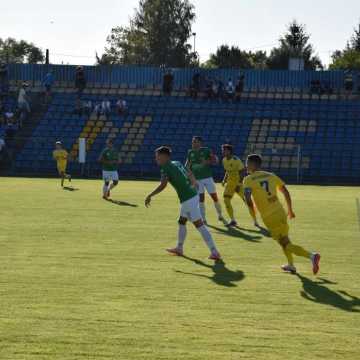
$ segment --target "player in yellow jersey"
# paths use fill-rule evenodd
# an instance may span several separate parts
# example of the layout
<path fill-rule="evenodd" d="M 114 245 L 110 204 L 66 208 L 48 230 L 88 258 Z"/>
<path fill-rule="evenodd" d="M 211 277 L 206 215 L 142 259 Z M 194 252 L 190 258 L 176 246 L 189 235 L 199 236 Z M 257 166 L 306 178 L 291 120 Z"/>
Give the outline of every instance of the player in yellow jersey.
<path fill-rule="evenodd" d="M 297 245 L 291 243 L 289 237 L 289 227 L 287 221 L 287 215 L 279 199 L 277 194 L 279 190 L 284 196 L 287 206 L 288 216 L 291 220 L 296 217 L 293 211 L 291 197 L 284 183 L 279 177 L 272 173 L 261 171 L 262 159 L 260 155 L 254 154 L 247 157 L 247 167 L 250 174 L 244 180 L 244 189 L 246 201 L 250 208 L 254 209 L 253 199 L 257 208 L 260 213 L 264 223 L 270 232 L 272 237 L 280 244 L 288 261 L 288 265 L 283 265 L 282 268 L 285 272 L 296 273 L 296 269 L 294 265 L 293 255 L 304 257 L 311 260 L 314 274 L 317 274 L 319 270 L 320 254 L 316 253 L 312 253 Z"/>
<path fill-rule="evenodd" d="M 67 174 L 66 173 L 67 164 L 69 157 L 69 155 L 67 151 L 63 148 L 62 143 L 59 141 L 55 143 L 55 149 L 53 152 L 53 157 L 54 159 L 57 163 L 57 169 L 59 174 L 61 178 L 61 185 L 63 188 L 64 184 L 64 180 L 67 179 L 71 182 L 71 175 Z"/>
<path fill-rule="evenodd" d="M 222 145 L 223 162 L 223 166 L 225 171 L 225 175 L 222 183 L 225 187 L 223 196 L 226 209 L 228 214 L 230 218 L 230 223 L 226 226 L 233 227 L 238 226 L 234 216 L 234 211 L 232 206 L 231 201 L 235 193 L 245 202 L 243 187 L 242 181 L 246 175 L 246 171 L 245 167 L 240 159 L 234 155 L 233 150 L 233 146 L 229 144 Z M 254 222 L 255 226 L 259 226 L 258 225 L 255 212 L 253 208 L 249 208 L 250 214 Z"/>

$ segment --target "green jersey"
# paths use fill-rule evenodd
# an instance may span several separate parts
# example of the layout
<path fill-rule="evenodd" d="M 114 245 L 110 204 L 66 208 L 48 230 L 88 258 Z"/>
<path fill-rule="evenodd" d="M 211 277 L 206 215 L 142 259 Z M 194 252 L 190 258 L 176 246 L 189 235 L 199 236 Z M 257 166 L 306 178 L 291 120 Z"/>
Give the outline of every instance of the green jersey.
<path fill-rule="evenodd" d="M 210 160 L 211 156 L 211 151 L 208 147 L 203 147 L 198 150 L 196 150 L 190 149 L 188 152 L 187 161 L 190 162 L 190 168 L 194 175 L 197 180 L 200 180 L 212 177 L 212 171 L 210 165 L 204 165 L 203 162 L 205 160 Z"/>
<path fill-rule="evenodd" d="M 102 169 L 105 171 L 117 171 L 118 167 L 119 154 L 118 154 L 117 150 L 116 150 L 112 148 L 105 148 L 102 153 L 100 159 L 101 157 L 102 163 Z M 113 162 L 117 162 L 115 163 L 110 163 L 112 164 L 107 163 L 110 161 Z"/>
<path fill-rule="evenodd" d="M 167 178 L 170 183 L 176 191 L 181 204 L 182 203 L 196 196 L 197 196 L 197 192 L 191 184 L 191 182 L 187 175 L 187 171 L 181 163 L 177 161 L 169 161 L 168 163 L 161 167 L 161 176 Z"/>

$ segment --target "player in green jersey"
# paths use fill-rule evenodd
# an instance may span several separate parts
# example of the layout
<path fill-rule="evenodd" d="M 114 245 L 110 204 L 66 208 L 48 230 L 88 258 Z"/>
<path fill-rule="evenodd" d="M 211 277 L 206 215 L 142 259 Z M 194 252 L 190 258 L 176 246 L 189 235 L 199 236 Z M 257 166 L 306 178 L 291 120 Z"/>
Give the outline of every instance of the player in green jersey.
<path fill-rule="evenodd" d="M 192 173 L 185 168 L 179 161 L 171 161 L 171 148 L 163 146 L 155 150 L 155 155 L 156 161 L 161 170 L 161 183 L 155 190 L 146 197 L 144 206 L 149 207 L 153 197 L 163 191 L 169 183 L 173 186 L 177 193 L 181 205 L 179 221 L 178 240 L 176 248 L 166 249 L 169 253 L 180 256 L 183 256 L 183 247 L 187 233 L 186 224 L 189 219 L 192 222 L 203 238 L 211 253 L 209 259 L 217 261 L 222 259 L 217 249 L 211 234 L 203 222 L 199 206 L 199 197 L 196 189 L 198 185 L 196 180 Z"/>
<path fill-rule="evenodd" d="M 213 178 L 211 166 L 217 160 L 210 149 L 206 147 L 203 147 L 203 139 L 199 136 L 194 136 L 192 140 L 192 149 L 189 150 L 185 166 L 193 173 L 199 185 L 200 209 L 203 220 L 206 224 L 205 197 L 205 188 L 213 200 L 219 221 L 226 222 L 222 214 L 222 210 L 216 190 L 216 186 Z"/>
<path fill-rule="evenodd" d="M 110 196 L 110 191 L 118 185 L 119 179 L 118 170 L 117 172 L 119 161 L 119 156 L 118 151 L 114 148 L 112 139 L 108 139 L 106 143 L 107 147 L 103 150 L 99 158 L 99 162 L 101 162 L 102 166 L 102 174 L 104 182 L 103 189 L 103 197 L 106 201 Z M 111 180 L 113 182 L 110 184 Z"/>

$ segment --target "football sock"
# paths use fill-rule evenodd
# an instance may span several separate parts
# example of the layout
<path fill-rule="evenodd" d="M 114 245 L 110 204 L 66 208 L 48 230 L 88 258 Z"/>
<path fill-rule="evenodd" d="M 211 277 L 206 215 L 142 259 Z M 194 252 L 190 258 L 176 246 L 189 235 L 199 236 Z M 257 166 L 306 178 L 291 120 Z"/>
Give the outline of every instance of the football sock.
<path fill-rule="evenodd" d="M 201 202 L 200 201 L 199 207 L 200 205 L 200 212 L 203 220 L 204 220 L 205 222 L 206 218 L 205 203 Z"/>
<path fill-rule="evenodd" d="M 220 202 L 214 202 L 214 205 L 217 213 L 219 217 L 222 216 L 222 210 Z"/>
<path fill-rule="evenodd" d="M 234 220 L 234 212 L 233 207 L 231 203 L 231 198 L 227 197 L 224 197 L 224 201 L 227 212 L 231 220 Z"/>
<path fill-rule="evenodd" d="M 177 248 L 178 248 L 182 249 L 186 238 L 187 233 L 187 229 L 186 225 L 179 225 L 178 233 L 178 237 Z"/>
<path fill-rule="evenodd" d="M 103 194 L 106 195 L 108 190 L 108 186 L 105 184 L 103 186 Z"/>
<path fill-rule="evenodd" d="M 303 248 L 297 245 L 295 245 L 291 243 L 289 243 L 286 248 L 286 250 L 290 251 L 291 253 L 301 257 L 310 258 L 311 258 L 311 253 L 307 251 Z"/>
<path fill-rule="evenodd" d="M 200 233 L 203 239 L 211 252 L 211 253 L 216 252 L 217 252 L 217 249 L 211 234 L 207 228 L 208 227 L 204 226 L 204 225 L 196 229 L 200 232 Z"/>
<path fill-rule="evenodd" d="M 293 257 L 291 251 L 287 248 L 289 247 L 284 248 L 283 246 L 282 248 L 284 253 L 288 261 L 289 266 L 290 265 L 294 265 Z"/>

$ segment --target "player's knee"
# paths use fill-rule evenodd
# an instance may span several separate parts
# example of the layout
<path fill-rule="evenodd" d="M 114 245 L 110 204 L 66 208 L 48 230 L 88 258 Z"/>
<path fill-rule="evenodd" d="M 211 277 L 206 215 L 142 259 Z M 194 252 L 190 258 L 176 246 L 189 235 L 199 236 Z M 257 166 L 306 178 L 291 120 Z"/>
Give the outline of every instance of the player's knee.
<path fill-rule="evenodd" d="M 113 185 L 114 187 L 118 185 L 118 181 L 113 181 Z"/>
<path fill-rule="evenodd" d="M 193 222 L 194 226 L 197 228 L 199 228 L 203 226 L 204 224 L 203 220 L 201 219 L 198 220 Z"/>
<path fill-rule="evenodd" d="M 214 202 L 218 202 L 218 197 L 217 193 L 214 193 L 210 194 L 210 195 Z"/>
<path fill-rule="evenodd" d="M 199 200 L 202 204 L 205 200 L 205 195 L 203 194 L 199 194 Z"/>
<path fill-rule="evenodd" d="M 283 238 L 279 239 L 279 244 L 284 248 L 286 248 L 290 242 L 289 238 L 287 237 L 281 237 Z"/>
<path fill-rule="evenodd" d="M 178 221 L 179 225 L 186 225 L 187 221 L 187 219 L 183 217 L 180 217 Z"/>
<path fill-rule="evenodd" d="M 106 186 L 109 186 L 109 181 L 106 181 L 104 182 Z"/>

